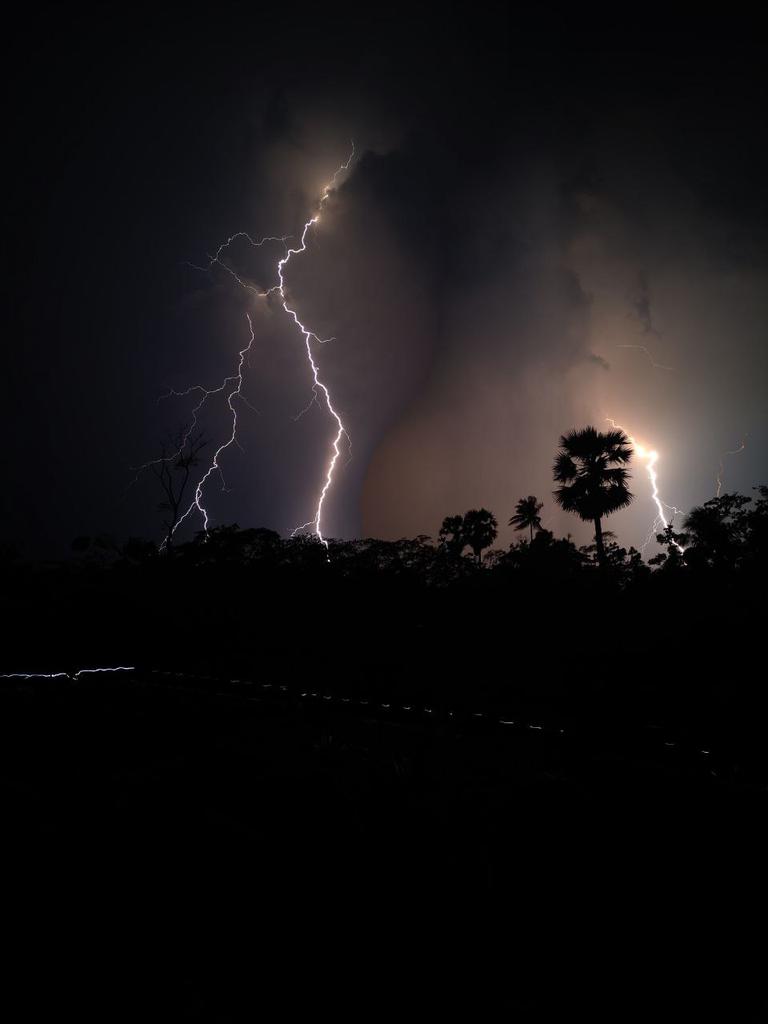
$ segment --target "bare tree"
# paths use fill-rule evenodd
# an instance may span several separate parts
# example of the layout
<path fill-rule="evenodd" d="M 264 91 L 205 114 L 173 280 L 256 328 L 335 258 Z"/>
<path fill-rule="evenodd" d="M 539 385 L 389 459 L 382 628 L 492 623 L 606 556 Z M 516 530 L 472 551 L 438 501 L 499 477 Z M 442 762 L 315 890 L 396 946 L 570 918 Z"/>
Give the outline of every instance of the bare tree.
<path fill-rule="evenodd" d="M 168 555 L 172 554 L 174 533 L 184 510 L 184 500 L 187 493 L 191 471 L 199 462 L 199 453 L 207 443 L 202 434 L 188 434 L 185 429 L 181 429 L 172 438 L 170 444 L 162 443 L 160 457 L 149 465 L 164 494 L 164 500 L 158 504 L 158 509 L 166 513 L 163 522 L 165 538 L 162 546 Z M 168 454 L 170 447 L 173 453 Z"/>

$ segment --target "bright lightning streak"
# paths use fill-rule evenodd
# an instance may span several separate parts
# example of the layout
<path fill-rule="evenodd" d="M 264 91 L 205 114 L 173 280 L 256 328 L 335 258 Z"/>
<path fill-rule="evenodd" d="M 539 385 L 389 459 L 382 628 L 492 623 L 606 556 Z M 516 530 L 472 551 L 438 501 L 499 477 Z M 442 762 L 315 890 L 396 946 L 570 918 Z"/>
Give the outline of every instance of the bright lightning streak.
<path fill-rule="evenodd" d="M 652 498 L 657 510 L 657 514 L 640 549 L 643 553 L 648 545 L 657 533 L 667 528 L 674 519 L 675 515 L 681 514 L 681 510 L 663 501 L 659 493 L 658 478 L 656 467 L 660 455 L 655 449 L 648 449 L 636 441 L 632 435 L 625 431 L 630 442 L 639 459 L 643 462 L 651 484 L 652 492 Z M 605 418 L 615 429 L 622 430 L 626 429 L 610 418 Z M 675 545 L 681 553 L 684 549 L 675 542 Z M 667 518 L 667 512 L 671 513 L 670 518 Z"/>
<path fill-rule="evenodd" d="M 659 457 L 657 451 L 645 449 L 642 445 L 633 442 L 635 452 L 644 463 L 652 486 L 652 497 L 657 509 L 657 517 L 647 538 L 642 547 L 643 551 L 657 531 L 660 524 L 665 530 L 669 524 L 665 513 L 665 509 L 669 510 L 672 514 L 670 521 L 681 511 L 675 507 L 667 505 L 661 499 L 658 488 L 658 476 L 655 468 Z"/>
<path fill-rule="evenodd" d="M 335 421 L 337 429 L 332 444 L 333 453 L 328 464 L 324 481 L 313 520 L 294 529 L 292 536 L 312 525 L 319 540 L 328 548 L 328 541 L 322 536 L 321 519 L 324 502 L 332 484 L 334 471 L 341 453 L 340 444 L 343 437 L 348 436 L 342 420 L 332 401 L 328 387 L 321 378 L 319 368 L 314 358 L 311 343 L 312 339 L 321 342 L 317 335 L 306 327 L 300 320 L 295 310 L 289 306 L 285 294 L 284 270 L 291 257 L 305 251 L 307 233 L 317 222 L 319 215 L 316 215 L 305 224 L 299 249 L 289 249 L 285 257 L 278 263 L 279 289 L 283 308 L 293 320 L 303 336 L 308 361 L 311 369 L 313 381 L 313 391 L 316 398 L 318 390 L 322 392 L 328 411 Z M 321 205 L 327 197 L 327 191 L 323 195 Z"/>
<path fill-rule="evenodd" d="M 739 454 L 745 450 L 746 446 L 747 435 L 745 434 L 736 449 L 723 452 L 720 457 L 718 470 L 716 478 L 716 497 L 720 498 L 723 483 L 724 469 L 724 461 L 727 456 L 731 456 Z"/>
<path fill-rule="evenodd" d="M 278 262 L 278 276 L 279 284 L 276 288 L 280 295 L 283 309 L 291 317 L 303 336 L 308 361 L 312 372 L 314 397 L 317 397 L 318 391 L 322 392 L 328 412 L 336 422 L 336 432 L 332 444 L 332 454 L 326 469 L 325 478 L 318 501 L 313 519 L 291 531 L 293 535 L 313 525 L 315 534 L 328 550 L 328 542 L 324 537 L 322 531 L 322 514 L 325 501 L 333 482 L 334 471 L 341 453 L 340 444 L 345 436 L 349 444 L 349 436 L 338 412 L 333 404 L 328 387 L 321 378 L 319 368 L 314 358 L 311 342 L 325 343 L 319 337 L 301 322 L 296 311 L 288 305 L 285 290 L 284 272 L 292 256 L 305 252 L 307 248 L 306 240 L 308 232 L 317 224 L 324 206 L 331 192 L 335 189 L 339 176 L 348 170 L 355 155 L 354 142 L 349 158 L 337 169 L 329 183 L 323 188 L 316 212 L 304 225 L 299 246 L 295 249 L 288 248 L 285 256 Z"/>

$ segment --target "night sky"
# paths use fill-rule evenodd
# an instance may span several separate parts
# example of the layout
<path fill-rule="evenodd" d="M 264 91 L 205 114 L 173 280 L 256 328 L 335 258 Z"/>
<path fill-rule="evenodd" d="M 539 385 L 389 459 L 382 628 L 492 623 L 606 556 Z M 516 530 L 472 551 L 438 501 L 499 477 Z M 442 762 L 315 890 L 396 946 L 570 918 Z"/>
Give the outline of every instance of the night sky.
<path fill-rule="evenodd" d="M 255 337 L 245 381 L 240 443 L 225 454 L 226 494 L 215 481 L 208 492 L 212 522 L 268 526 L 285 533 L 312 517 L 334 425 L 319 407 L 296 419 L 312 395 L 301 340 L 281 310 L 243 292 L 224 271 L 196 271 L 230 234 L 295 235 L 354 139 L 358 159 L 329 200 L 306 255 L 292 264 L 287 282 L 291 301 L 314 331 L 336 337 L 316 354 L 352 438 L 352 461 L 337 475 L 323 528 L 331 536 L 436 534 L 443 516 L 485 505 L 505 524 L 520 496 L 535 493 L 545 500 L 544 525 L 585 541 L 590 530 L 553 506 L 551 466 L 560 433 L 611 416 L 643 443 L 658 449 L 661 496 L 684 510 L 713 496 L 720 457 L 747 436 L 745 452 L 725 459 L 724 489 L 745 491 L 768 479 L 765 466 L 768 297 L 764 37 L 742 14 L 674 21 L 641 7 L 606 18 L 587 9 L 525 17 L 495 5 L 441 6 L 439 17 L 411 7 L 316 8 L 314 22 L 294 7 L 216 5 L 197 12 L 105 5 L 87 14 L 37 8 L 6 31 L 5 341 L 2 532 L 33 557 L 61 555 L 80 534 L 162 537 L 156 483 L 129 468 L 156 456 L 164 436 L 189 418 L 190 401 L 158 396 L 200 383 L 212 388 L 235 370 L 252 315 Z M 626 543 L 641 543 L 654 516 L 647 477 L 634 466 L 635 504 L 606 523 Z M 231 265 L 259 289 L 271 286 L 280 246 L 230 249 Z M 229 434 L 222 402 L 202 422 L 214 446 Z"/>

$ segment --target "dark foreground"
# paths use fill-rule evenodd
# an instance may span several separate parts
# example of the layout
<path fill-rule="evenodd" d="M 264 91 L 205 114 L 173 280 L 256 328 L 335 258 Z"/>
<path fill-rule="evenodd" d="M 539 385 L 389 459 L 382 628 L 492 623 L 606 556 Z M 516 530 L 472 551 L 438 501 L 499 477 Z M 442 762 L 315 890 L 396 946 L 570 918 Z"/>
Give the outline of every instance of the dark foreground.
<path fill-rule="evenodd" d="M 0 692 L 2 749 L 0 780 L 6 854 L 6 1000 L 18 1000 L 13 1019 L 38 1019 L 41 1012 L 111 1019 L 240 1020 L 308 1015 L 360 1021 L 441 1017 L 523 1021 L 756 1021 L 765 1019 L 766 784 L 715 749 L 703 754 L 696 737 L 647 728 L 630 731 L 575 718 L 556 721 L 523 710 L 510 717 L 394 703 L 317 685 L 300 686 L 137 673 L 52 680 L 5 681 Z"/>

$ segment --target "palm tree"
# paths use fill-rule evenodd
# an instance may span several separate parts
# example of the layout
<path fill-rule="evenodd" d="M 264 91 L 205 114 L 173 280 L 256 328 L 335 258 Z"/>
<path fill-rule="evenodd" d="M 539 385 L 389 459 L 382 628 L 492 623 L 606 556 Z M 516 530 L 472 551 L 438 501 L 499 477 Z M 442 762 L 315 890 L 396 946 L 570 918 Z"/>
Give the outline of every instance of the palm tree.
<path fill-rule="evenodd" d="M 518 532 L 526 528 L 530 528 L 530 540 L 533 541 L 533 531 L 541 529 L 542 523 L 539 513 L 543 507 L 543 502 L 539 502 L 536 496 L 530 495 L 528 497 L 519 499 L 516 505 L 515 513 L 509 521 L 509 525 L 513 525 Z"/>
<path fill-rule="evenodd" d="M 497 521 L 492 513 L 486 509 L 482 508 L 478 510 L 471 510 L 465 513 L 463 521 L 463 535 L 466 543 L 472 550 L 477 560 L 479 566 L 482 558 L 482 550 L 492 544 L 497 535 Z"/>
<path fill-rule="evenodd" d="M 461 555 L 466 542 L 464 535 L 464 518 L 462 515 L 446 516 L 441 526 L 438 536 L 439 541 L 444 550 L 455 555 Z"/>
<path fill-rule="evenodd" d="M 554 491 L 555 500 L 565 510 L 577 514 L 582 520 L 594 523 L 598 563 L 605 566 L 605 554 L 601 518 L 630 505 L 633 497 L 626 485 L 630 475 L 625 467 L 631 460 L 632 450 L 629 438 L 621 429 L 602 433 L 590 426 L 579 430 L 572 430 L 560 438 L 560 446 L 553 468 L 554 478 L 561 486 Z"/>

